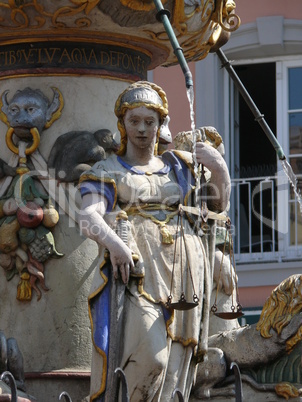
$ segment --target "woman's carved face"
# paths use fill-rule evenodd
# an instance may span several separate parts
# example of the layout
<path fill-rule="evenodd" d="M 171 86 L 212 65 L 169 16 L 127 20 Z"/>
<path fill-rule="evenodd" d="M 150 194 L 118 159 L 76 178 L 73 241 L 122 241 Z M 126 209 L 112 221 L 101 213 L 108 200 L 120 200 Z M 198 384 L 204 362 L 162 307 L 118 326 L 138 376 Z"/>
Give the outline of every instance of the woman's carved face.
<path fill-rule="evenodd" d="M 124 123 L 127 135 L 128 143 L 130 142 L 135 148 L 141 149 L 149 147 L 155 145 L 157 136 L 158 129 L 160 124 L 159 113 L 152 109 L 143 106 L 132 109 L 128 109 L 125 114 L 124 119 Z"/>

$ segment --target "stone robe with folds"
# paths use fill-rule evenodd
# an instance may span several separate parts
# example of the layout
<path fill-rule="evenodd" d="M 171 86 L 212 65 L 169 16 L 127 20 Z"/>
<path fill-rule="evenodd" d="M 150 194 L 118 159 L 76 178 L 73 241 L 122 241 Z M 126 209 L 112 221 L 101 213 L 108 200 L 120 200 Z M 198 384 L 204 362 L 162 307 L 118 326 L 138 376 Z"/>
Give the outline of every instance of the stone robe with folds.
<path fill-rule="evenodd" d="M 154 173 L 145 173 L 128 165 L 115 155 L 110 156 L 107 160 L 96 163 L 91 169 L 83 174 L 80 181 L 82 195 L 89 193 L 98 193 L 104 196 L 108 203 L 105 221 L 113 226 L 117 212 L 122 209 L 127 212 L 130 226 L 128 245 L 139 258 L 126 290 L 124 310 L 125 318 L 125 327 L 121 342 L 123 346 L 122 360 L 120 366 L 126 374 L 131 402 L 154 401 L 169 401 L 176 386 L 188 397 L 193 378 L 195 366 L 193 362 L 198 352 L 198 345 L 204 345 L 202 336 L 207 337 L 204 323 L 208 320 L 208 307 L 204 309 L 204 304 L 209 302 L 212 278 L 207 250 L 205 236 L 197 235 L 194 229 L 194 219 L 186 214 L 178 221 L 178 205 L 191 203 L 194 193 L 195 181 L 192 168 L 192 154 L 180 151 L 167 151 L 161 156 L 165 167 Z M 95 347 L 92 368 L 91 401 L 102 401 L 106 386 L 108 345 L 110 336 L 119 336 L 119 334 L 111 334 L 108 321 L 110 313 L 109 309 L 110 285 L 108 264 L 103 263 L 104 250 L 100 249 L 100 267 L 96 272 L 89 299 L 89 310 L 92 328 L 93 343 Z M 173 296 L 172 302 L 178 302 L 183 290 L 187 301 L 192 303 L 194 294 L 200 299 L 198 306 L 190 310 L 183 311 L 167 309 L 166 304 L 169 295 Z M 170 235 L 175 243 L 165 243 L 165 239 Z M 209 181 L 210 172 L 205 174 Z"/>

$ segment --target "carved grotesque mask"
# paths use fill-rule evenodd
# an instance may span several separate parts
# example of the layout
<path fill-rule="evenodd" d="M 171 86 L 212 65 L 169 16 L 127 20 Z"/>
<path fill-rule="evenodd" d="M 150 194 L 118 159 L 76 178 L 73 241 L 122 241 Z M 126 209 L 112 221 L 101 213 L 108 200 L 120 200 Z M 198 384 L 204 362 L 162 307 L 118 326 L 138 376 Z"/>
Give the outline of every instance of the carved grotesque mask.
<path fill-rule="evenodd" d="M 14 133 L 20 138 L 26 140 L 31 140 L 31 135 L 30 130 L 35 127 L 40 134 L 43 129 L 47 128 L 57 118 L 55 115 L 63 107 L 59 91 L 53 88 L 54 93 L 54 97 L 51 103 L 48 99 L 40 90 L 35 90 L 30 88 L 26 88 L 23 90 L 17 91 L 9 102 L 7 98 L 8 91 L 5 91 L 2 96 L 2 121 L 5 115 L 5 122 L 14 129 Z"/>

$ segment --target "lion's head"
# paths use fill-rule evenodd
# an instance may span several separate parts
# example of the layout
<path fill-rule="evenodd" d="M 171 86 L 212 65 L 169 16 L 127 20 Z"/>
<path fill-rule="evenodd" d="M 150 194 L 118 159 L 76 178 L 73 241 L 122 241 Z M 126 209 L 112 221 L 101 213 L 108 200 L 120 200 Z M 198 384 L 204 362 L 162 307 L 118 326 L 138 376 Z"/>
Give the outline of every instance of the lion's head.
<path fill-rule="evenodd" d="M 280 335 L 283 329 L 283 328 L 289 324 L 293 316 L 299 313 L 302 309 L 302 275 L 297 274 L 289 277 L 274 289 L 271 295 L 267 300 L 264 305 L 257 327 L 263 337 L 268 338 L 272 336 L 269 330 L 273 329 Z M 289 353 L 293 348 L 302 338 L 302 327 L 300 327 L 296 334 L 286 341 L 286 349 Z"/>

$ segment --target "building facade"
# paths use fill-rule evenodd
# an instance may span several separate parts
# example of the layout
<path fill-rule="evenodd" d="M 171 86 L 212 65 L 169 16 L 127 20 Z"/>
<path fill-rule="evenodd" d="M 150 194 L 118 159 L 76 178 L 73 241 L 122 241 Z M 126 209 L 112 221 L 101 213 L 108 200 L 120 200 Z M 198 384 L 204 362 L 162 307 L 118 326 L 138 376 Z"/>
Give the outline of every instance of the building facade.
<path fill-rule="evenodd" d="M 195 111 L 196 127 L 215 126 L 223 138 L 225 146 L 225 157 L 228 164 L 232 180 L 232 192 L 230 215 L 234 230 L 234 244 L 240 301 L 246 311 L 243 323 L 257 320 L 264 302 L 276 285 L 289 276 L 301 272 L 302 264 L 302 213 L 299 201 L 302 184 L 302 8 L 299 0 L 292 0 L 289 5 L 280 0 L 263 2 L 259 0 L 249 2 L 237 0 L 236 14 L 242 19 L 238 30 L 232 33 L 229 41 L 222 49 L 256 106 L 277 139 L 286 157 L 286 162 L 281 162 L 269 138 L 263 131 L 232 80 L 215 53 L 190 66 L 195 82 Z M 170 102 L 171 128 L 174 135 L 178 132 L 190 130 L 189 107 L 182 73 L 179 66 L 166 69 L 160 66 L 150 74 L 150 78 L 165 88 Z M 296 194 L 285 173 L 287 161 L 294 174 L 291 179 L 297 182 Z"/>

